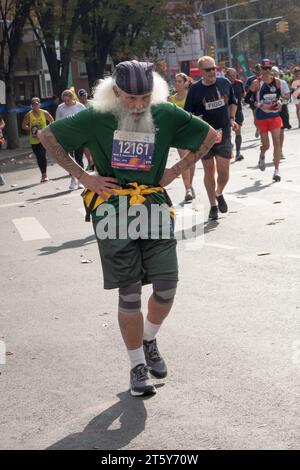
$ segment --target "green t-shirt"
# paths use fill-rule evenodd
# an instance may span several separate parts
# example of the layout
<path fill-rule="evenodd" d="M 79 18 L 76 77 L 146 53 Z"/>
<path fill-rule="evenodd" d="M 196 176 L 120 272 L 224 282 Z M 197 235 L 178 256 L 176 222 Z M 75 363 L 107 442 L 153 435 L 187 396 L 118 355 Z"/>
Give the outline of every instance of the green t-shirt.
<path fill-rule="evenodd" d="M 130 182 L 148 185 L 158 185 L 166 166 L 170 147 L 181 148 L 196 151 L 201 145 L 208 133 L 209 127 L 207 123 L 171 103 L 162 103 L 151 107 L 151 111 L 156 129 L 155 138 L 155 148 L 150 171 L 142 171 L 115 169 L 111 167 L 113 135 L 117 127 L 117 120 L 113 114 L 98 112 L 93 108 L 89 108 L 74 115 L 52 123 L 50 127 L 59 144 L 68 152 L 73 150 L 83 145 L 89 148 L 93 156 L 95 166 L 99 174 L 103 176 L 112 176 L 116 178 L 121 186 Z M 162 199 L 161 193 L 154 193 L 150 199 L 158 201 Z M 118 199 L 114 197 L 109 200 L 114 203 L 113 199 Z"/>

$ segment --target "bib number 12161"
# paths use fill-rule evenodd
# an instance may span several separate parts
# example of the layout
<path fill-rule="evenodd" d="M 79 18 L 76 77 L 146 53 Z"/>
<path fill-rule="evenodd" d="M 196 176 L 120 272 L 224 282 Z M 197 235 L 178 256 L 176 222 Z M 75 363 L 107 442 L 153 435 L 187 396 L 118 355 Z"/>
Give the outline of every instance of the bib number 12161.
<path fill-rule="evenodd" d="M 117 169 L 143 171 L 150 171 L 152 165 L 152 161 L 154 153 L 154 146 L 155 134 L 149 133 L 140 133 L 120 131 L 115 131 L 114 135 L 112 153 L 112 167 Z"/>

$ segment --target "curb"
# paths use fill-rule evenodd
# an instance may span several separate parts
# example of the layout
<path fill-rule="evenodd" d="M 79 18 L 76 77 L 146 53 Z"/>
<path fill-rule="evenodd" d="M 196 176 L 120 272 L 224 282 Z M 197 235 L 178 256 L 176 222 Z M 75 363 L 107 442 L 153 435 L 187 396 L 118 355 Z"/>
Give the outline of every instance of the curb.
<path fill-rule="evenodd" d="M 0 150 L 0 166 L 1 164 L 2 163 L 7 163 L 11 161 L 11 159 L 18 159 L 23 158 L 30 155 L 32 153 L 32 149 L 30 148 L 28 148 L 28 150 L 21 153 L 16 154 L 7 156 L 2 156 Z"/>

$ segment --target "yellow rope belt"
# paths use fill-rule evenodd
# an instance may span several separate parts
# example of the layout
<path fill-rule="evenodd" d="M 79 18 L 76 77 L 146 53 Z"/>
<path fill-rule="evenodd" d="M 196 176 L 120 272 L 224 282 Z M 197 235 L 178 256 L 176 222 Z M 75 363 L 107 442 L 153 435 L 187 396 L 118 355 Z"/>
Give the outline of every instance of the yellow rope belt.
<path fill-rule="evenodd" d="M 81 195 L 82 195 L 87 213 L 86 220 L 89 221 L 89 216 L 91 212 L 104 202 L 109 200 L 113 195 L 121 196 L 130 196 L 129 202 L 130 206 L 134 205 L 143 204 L 146 199 L 144 195 L 155 193 L 164 192 L 164 188 L 159 186 L 155 187 L 150 187 L 146 185 L 140 185 L 136 182 L 132 182 L 127 184 L 133 187 L 115 190 L 113 194 L 108 193 L 104 191 L 105 196 L 106 195 L 107 199 L 105 200 L 99 195 L 96 193 L 87 189 L 85 189 Z M 175 214 L 173 208 L 170 208 L 170 213 L 174 218 Z"/>

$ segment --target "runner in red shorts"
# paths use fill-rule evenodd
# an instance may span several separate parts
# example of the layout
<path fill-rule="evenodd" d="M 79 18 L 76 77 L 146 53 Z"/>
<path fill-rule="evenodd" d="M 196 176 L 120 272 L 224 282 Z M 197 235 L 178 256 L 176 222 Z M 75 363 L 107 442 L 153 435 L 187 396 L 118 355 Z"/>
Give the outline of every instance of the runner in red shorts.
<path fill-rule="evenodd" d="M 280 116 L 281 108 L 281 101 L 280 103 L 281 91 L 280 80 L 272 75 L 272 62 L 268 59 L 262 60 L 262 75 L 260 79 L 253 81 L 250 89 L 255 95 L 256 119 L 256 125 L 260 132 L 262 145 L 258 165 L 261 171 L 265 171 L 265 152 L 269 149 L 270 145 L 269 137 L 268 133 L 271 132 L 274 149 L 274 161 L 275 169 L 273 177 L 273 181 L 280 181 L 281 177 L 279 171 L 279 167 L 281 151 L 281 142 L 280 138 L 282 125 L 282 120 Z"/>

